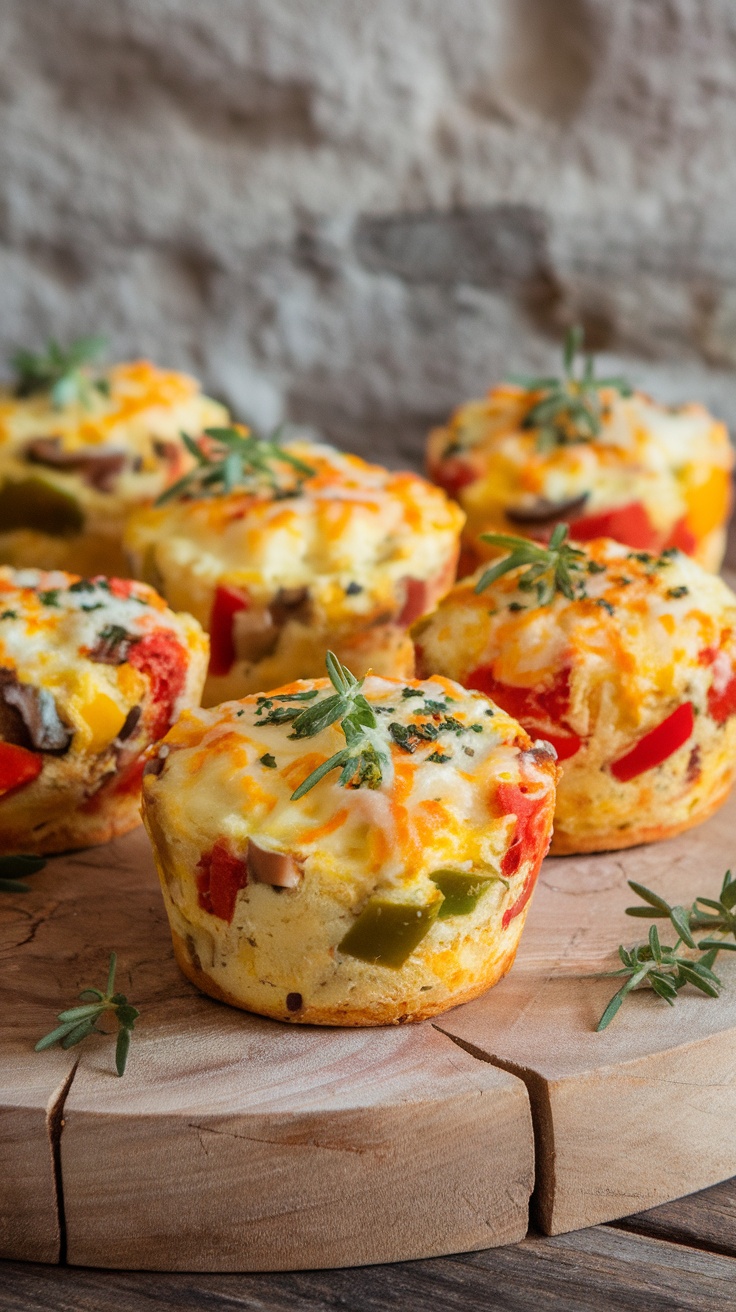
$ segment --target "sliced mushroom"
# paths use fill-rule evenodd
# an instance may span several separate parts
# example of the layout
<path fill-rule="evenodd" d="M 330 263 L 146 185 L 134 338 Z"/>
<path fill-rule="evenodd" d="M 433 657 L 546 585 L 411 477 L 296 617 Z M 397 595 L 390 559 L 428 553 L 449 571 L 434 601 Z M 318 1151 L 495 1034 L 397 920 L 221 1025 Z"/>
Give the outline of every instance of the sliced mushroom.
<path fill-rule="evenodd" d="M 133 735 L 139 723 L 142 713 L 142 706 L 139 703 L 130 709 L 121 728 L 118 733 L 117 738 L 119 742 L 125 741 Z"/>
<path fill-rule="evenodd" d="M 5 741 L 48 754 L 63 755 L 69 748 L 74 732 L 61 720 L 53 696 L 49 690 L 19 681 L 13 670 L 1 669 L 0 674 L 0 733 Z"/>
<path fill-rule="evenodd" d="M 300 587 L 280 588 L 269 608 L 274 623 L 277 627 L 281 627 L 290 619 L 296 619 L 308 621 L 311 615 L 311 604 L 309 590 L 305 585 Z"/>
<path fill-rule="evenodd" d="M 282 888 L 292 888 L 298 886 L 302 877 L 302 871 L 294 858 L 290 855 L 267 850 L 261 847 L 249 838 L 247 852 L 247 863 L 249 875 L 254 881 Z"/>
<path fill-rule="evenodd" d="M 241 609 L 234 614 L 232 622 L 233 643 L 237 659 L 249 662 L 256 662 L 271 654 L 275 648 L 279 638 L 279 630 L 275 623 L 269 609 Z"/>
<path fill-rule="evenodd" d="M 79 473 L 90 486 L 101 492 L 109 492 L 113 489 L 115 481 L 127 463 L 128 457 L 126 452 L 118 448 L 104 446 L 76 451 L 64 451 L 60 436 L 49 436 L 32 439 L 25 447 L 25 457 L 30 463 L 44 466 L 71 473 Z"/>
<path fill-rule="evenodd" d="M 574 518 L 584 507 L 589 497 L 589 491 L 563 502 L 553 502 L 541 497 L 529 506 L 515 507 L 509 507 L 505 509 L 505 514 L 508 520 L 515 524 L 541 527 L 563 519 Z"/>

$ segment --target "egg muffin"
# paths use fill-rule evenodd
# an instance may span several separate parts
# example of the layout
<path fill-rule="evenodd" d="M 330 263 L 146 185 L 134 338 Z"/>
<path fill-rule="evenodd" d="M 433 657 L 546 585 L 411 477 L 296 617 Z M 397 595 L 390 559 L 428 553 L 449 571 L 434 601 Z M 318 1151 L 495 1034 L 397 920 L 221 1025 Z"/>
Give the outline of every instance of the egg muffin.
<path fill-rule="evenodd" d="M 155 586 L 175 609 L 187 608 L 211 636 L 211 658 L 204 698 L 205 706 L 322 673 L 327 650 L 332 649 L 360 675 L 368 671 L 402 677 L 413 673 L 413 650 L 407 627 L 444 597 L 454 580 L 463 514 L 444 493 L 413 473 L 390 471 L 324 445 L 301 441 L 284 444 L 259 438 L 244 429 L 213 430 L 192 447 L 200 464 L 153 507 L 132 515 L 124 537 L 133 573 Z"/>
<path fill-rule="evenodd" d="M 127 567 L 121 544 L 124 520 L 131 509 L 154 499 L 192 464 L 192 459 L 181 439 L 180 430 L 199 432 L 204 427 L 228 420 L 224 407 L 202 395 L 198 382 L 185 374 L 162 370 L 144 360 L 96 368 L 91 361 L 101 342 L 87 338 L 65 352 L 52 343 L 46 356 L 20 352 L 15 359 L 18 380 L 14 387 L 0 389 L 0 561 L 18 567 L 60 568 L 82 573 L 126 573 Z"/>
<path fill-rule="evenodd" d="M 140 821 L 140 786 L 146 749 L 162 737 L 183 708 L 198 705 L 206 671 L 208 644 L 198 624 L 189 615 L 174 615 L 151 589 L 134 581 L 100 577 L 88 579 L 59 571 L 16 570 L 0 567 L 0 850 L 44 854 L 101 843 L 136 826 Z"/>
<path fill-rule="evenodd" d="M 508 553 L 493 565 L 456 585 L 434 616 L 415 628 L 419 673 L 441 674 L 484 692 L 518 718 L 528 732 L 553 744 L 561 764 L 552 852 L 569 853 L 615 849 L 669 837 L 706 819 L 725 799 L 736 771 L 736 597 L 724 582 L 673 547 L 658 555 L 629 549 L 607 538 L 572 546 L 560 524 L 546 549 L 523 539 L 494 537 L 491 545 Z"/>
<path fill-rule="evenodd" d="M 326 1025 L 382 1025 L 422 1019 L 476 996 L 497 982 L 512 964 L 542 859 L 548 847 L 558 769 L 550 748 L 533 742 L 519 724 L 482 695 L 443 678 L 405 681 L 370 676 L 360 683 L 329 654 L 330 680 L 298 681 L 274 692 L 184 714 L 151 757 L 144 780 L 144 819 L 153 844 L 179 967 L 201 990 L 233 1005 L 281 1020 Z"/>
<path fill-rule="evenodd" d="M 461 573 L 468 572 L 494 553 L 479 535 L 487 531 L 512 533 L 547 541 L 556 522 L 568 522 L 576 541 L 608 536 L 630 547 L 655 553 L 675 546 L 714 572 L 722 563 L 731 498 L 732 449 L 725 426 L 700 405 L 662 406 L 619 379 L 596 379 L 590 358 L 581 377 L 574 375 L 574 356 L 581 337 L 573 332 L 566 345 L 564 377 L 528 379 L 491 388 L 486 398 L 460 406 L 446 426 L 432 431 L 427 449 L 430 476 L 459 501 L 467 515 Z"/>

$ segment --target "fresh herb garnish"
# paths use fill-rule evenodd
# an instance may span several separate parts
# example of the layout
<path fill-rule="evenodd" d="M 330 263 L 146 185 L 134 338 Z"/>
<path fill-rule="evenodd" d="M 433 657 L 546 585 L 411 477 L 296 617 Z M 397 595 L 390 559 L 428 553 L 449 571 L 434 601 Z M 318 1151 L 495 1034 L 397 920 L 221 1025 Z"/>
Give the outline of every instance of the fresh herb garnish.
<path fill-rule="evenodd" d="M 88 336 L 77 340 L 64 350 L 54 339 L 50 340 L 44 353 L 37 354 L 21 348 L 11 358 L 11 364 L 17 375 L 15 394 L 21 398 L 48 391 L 57 409 L 76 402 L 89 408 L 94 392 L 105 396 L 109 394 L 109 384 L 107 378 L 92 376 L 86 367 L 95 362 L 106 348 L 106 338 L 98 336 Z"/>
<path fill-rule="evenodd" d="M 3 611 L 0 615 L 0 620 L 10 619 L 13 620 L 18 620 L 18 611 L 10 609 Z"/>
<path fill-rule="evenodd" d="M 62 1023 L 35 1044 L 35 1051 L 41 1051 L 59 1043 L 64 1050 L 72 1047 L 93 1033 L 107 1033 L 97 1028 L 97 1022 L 108 1009 L 113 1012 L 119 1026 L 115 1057 L 116 1069 L 119 1076 L 124 1074 L 132 1032 L 140 1012 L 129 1004 L 125 995 L 114 991 L 114 985 L 117 957 L 113 951 L 110 956 L 106 992 L 93 988 L 86 988 L 79 994 L 80 1000 L 89 995 L 94 1001 L 60 1012 L 57 1018 Z"/>
<path fill-rule="evenodd" d="M 266 753 L 259 758 L 260 763 L 266 768 L 273 769 L 277 768 L 277 763 L 273 755 L 269 753 Z"/>
<path fill-rule="evenodd" d="M 501 534 L 482 534 L 481 539 L 493 546 L 507 549 L 509 554 L 489 566 L 475 585 L 475 593 L 480 593 L 492 583 L 513 569 L 526 567 L 517 582 L 518 589 L 525 592 L 536 592 L 538 605 L 550 604 L 558 591 L 570 601 L 586 596 L 585 579 L 576 577 L 585 570 L 585 554 L 568 542 L 569 529 L 565 523 L 559 523 L 555 527 L 547 546 L 516 536 Z"/>
<path fill-rule="evenodd" d="M 576 376 L 575 357 L 582 350 L 584 331 L 580 325 L 567 330 L 563 351 L 563 378 L 518 376 L 510 379 L 530 390 L 542 392 L 542 397 L 530 408 L 523 421 L 523 427 L 538 429 L 537 446 L 540 451 L 548 451 L 560 446 L 589 442 L 601 433 L 603 413 L 600 389 L 613 388 L 623 396 L 631 396 L 632 387 L 621 377 L 595 378 L 593 356 L 586 355 L 582 372 Z"/>
<path fill-rule="evenodd" d="M 294 719 L 290 738 L 298 739 L 312 737 L 339 720 L 347 745 L 310 773 L 292 795 L 292 800 L 298 800 L 333 770 L 340 769 L 339 783 L 343 786 L 379 788 L 390 759 L 378 730 L 378 721 L 372 708 L 362 692 L 364 680 L 358 681 L 346 667 L 341 664 L 332 652 L 328 652 L 326 660 L 327 670 L 335 693 L 305 709 L 300 709 Z"/>
<path fill-rule="evenodd" d="M 304 480 L 315 473 L 314 469 L 278 444 L 279 430 L 270 438 L 261 438 L 252 433 L 245 435 L 236 428 L 217 428 L 205 429 L 204 439 L 196 441 L 182 431 L 182 440 L 197 462 L 195 467 L 161 494 L 155 504 L 159 506 L 183 497 L 199 498 L 229 493 L 238 488 L 264 487 L 274 495 L 286 495 L 299 490 Z M 288 488 L 284 485 L 283 476 L 286 470 L 297 476 Z"/>
<path fill-rule="evenodd" d="M 718 953 L 723 950 L 736 951 L 736 881 L 729 870 L 725 875 L 718 900 L 698 896 L 690 907 L 670 904 L 661 896 L 632 880 L 629 885 L 645 904 L 626 908 L 626 914 L 636 918 L 668 919 L 678 935 L 674 946 L 661 944 L 656 925 L 650 927 L 648 941 L 628 949 L 621 944 L 618 950 L 624 968 L 610 974 L 626 977 L 626 982 L 610 1001 L 597 1026 L 598 1032 L 607 1027 L 631 991 L 644 985 L 650 987 L 671 1006 L 684 986 L 691 984 L 710 997 L 718 997 L 722 981 L 711 970 Z M 697 942 L 693 934 L 707 930 L 709 936 Z"/>
<path fill-rule="evenodd" d="M 60 588 L 55 588 L 44 591 L 40 591 L 38 594 L 39 600 L 45 605 L 51 607 L 57 607 L 59 604 L 59 600 Z"/>
<path fill-rule="evenodd" d="M 451 759 L 450 754 L 445 754 L 439 751 L 433 751 L 427 758 L 428 762 L 439 763 L 444 763 Z"/>
<path fill-rule="evenodd" d="M 0 891 L 11 893 L 22 893 L 30 891 L 29 885 L 23 882 L 24 878 L 36 873 L 45 867 L 46 863 L 44 858 L 31 855 L 20 854 L 0 857 Z"/>

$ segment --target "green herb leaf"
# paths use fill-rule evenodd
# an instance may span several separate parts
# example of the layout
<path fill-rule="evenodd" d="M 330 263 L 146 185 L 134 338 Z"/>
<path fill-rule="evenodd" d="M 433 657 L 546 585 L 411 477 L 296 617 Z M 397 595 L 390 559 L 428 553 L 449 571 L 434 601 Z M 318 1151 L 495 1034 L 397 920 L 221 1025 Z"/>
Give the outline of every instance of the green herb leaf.
<path fill-rule="evenodd" d="M 378 733 L 378 719 L 362 692 L 363 680 L 358 681 L 348 668 L 342 665 L 332 651 L 327 653 L 326 664 L 328 672 L 335 693 L 303 710 L 299 709 L 293 720 L 292 738 L 312 737 L 339 720 L 347 745 L 310 773 L 292 795 L 292 800 L 299 800 L 328 774 L 335 769 L 340 769 L 339 782 L 341 786 L 379 788 L 383 779 L 383 771 L 390 760 Z"/>
<path fill-rule="evenodd" d="M 183 442 L 197 462 L 196 466 L 158 497 L 157 506 L 182 498 L 200 498 L 226 494 L 238 488 L 253 490 L 263 488 L 275 497 L 297 495 L 305 479 L 315 473 L 314 469 L 279 444 L 280 429 L 267 439 L 251 433 L 243 435 L 236 428 L 218 428 L 205 429 L 204 438 L 196 441 L 187 434 L 181 433 Z"/>
<path fill-rule="evenodd" d="M 503 534 L 482 534 L 481 539 L 493 546 L 508 550 L 509 554 L 488 566 L 475 585 L 475 593 L 479 594 L 499 578 L 516 569 L 524 570 L 517 579 L 517 587 L 524 592 L 535 592 L 538 606 L 550 604 L 558 592 L 571 601 L 587 595 L 584 577 L 585 553 L 568 542 L 569 532 L 567 524 L 560 523 L 555 526 L 548 545 L 544 546 L 524 538 Z"/>
<path fill-rule="evenodd" d="M 628 976 L 627 981 L 608 1004 L 597 1026 L 599 1032 L 609 1024 L 630 992 L 640 986 L 648 986 L 662 999 L 672 1005 L 681 989 L 689 984 L 711 999 L 719 996 L 722 981 L 711 969 L 720 951 L 736 951 L 736 883 L 728 870 L 724 876 L 719 899 L 697 897 L 690 908 L 670 904 L 665 898 L 635 881 L 629 881 L 629 885 L 645 904 L 626 908 L 626 914 L 636 918 L 669 919 L 678 936 L 674 946 L 662 945 L 655 924 L 650 927 L 648 941 L 628 949 L 621 945 L 618 950 L 624 969 L 615 973 Z M 708 937 L 696 942 L 694 932 L 704 929 L 721 932 L 721 937 Z M 685 955 L 689 951 L 700 956 Z"/>
<path fill-rule="evenodd" d="M 41 857 L 23 854 L 0 857 L 0 892 L 17 893 L 22 893 L 30 891 L 29 885 L 24 882 L 25 878 L 39 871 L 45 867 L 47 861 Z"/>
<path fill-rule="evenodd" d="M 97 1028 L 96 1023 L 107 1011 L 111 1011 L 118 1023 L 119 1030 L 116 1047 L 116 1067 L 119 1077 L 124 1074 L 133 1029 L 140 1012 L 128 1002 L 126 995 L 114 991 L 117 957 L 113 951 L 110 956 L 106 992 L 93 988 L 82 989 L 79 998 L 91 995 L 96 1001 L 67 1009 L 58 1014 L 57 1019 L 62 1023 L 38 1041 L 34 1050 L 42 1051 L 58 1043 L 65 1049 L 72 1047 L 94 1033 L 105 1033 Z"/>
<path fill-rule="evenodd" d="M 78 339 L 65 349 L 52 339 L 47 344 L 46 352 L 37 354 L 21 348 L 10 359 L 17 376 L 15 392 L 18 397 L 28 397 L 38 393 L 49 392 L 53 403 L 58 409 L 77 402 L 89 408 L 95 393 L 106 396 L 109 392 L 109 384 L 106 378 L 92 374 L 89 368 L 107 348 L 106 338 L 98 336 L 89 336 Z"/>
<path fill-rule="evenodd" d="M 543 393 L 528 412 L 523 421 L 523 427 L 537 429 L 537 446 L 540 451 L 548 451 L 560 446 L 592 441 L 600 434 L 603 414 L 600 392 L 601 388 L 613 388 L 625 397 L 632 394 L 631 386 L 622 378 L 595 378 L 593 357 L 587 356 L 584 361 L 582 372 L 576 375 L 575 362 L 583 347 L 584 333 L 580 325 L 569 328 L 563 345 L 563 377 L 514 377 L 510 379 L 529 390 Z"/>

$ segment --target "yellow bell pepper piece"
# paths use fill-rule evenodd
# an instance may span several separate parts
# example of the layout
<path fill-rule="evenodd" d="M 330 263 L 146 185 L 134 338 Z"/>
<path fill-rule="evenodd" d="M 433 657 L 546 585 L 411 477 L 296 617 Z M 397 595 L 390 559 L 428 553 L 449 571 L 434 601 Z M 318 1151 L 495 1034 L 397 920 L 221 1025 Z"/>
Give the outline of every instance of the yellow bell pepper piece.
<path fill-rule="evenodd" d="M 92 754 L 98 753 L 116 738 L 126 719 L 126 712 L 120 708 L 112 698 L 103 693 L 97 693 L 80 708 L 80 714 L 90 729 L 91 737 L 86 745 L 86 750 Z"/>

